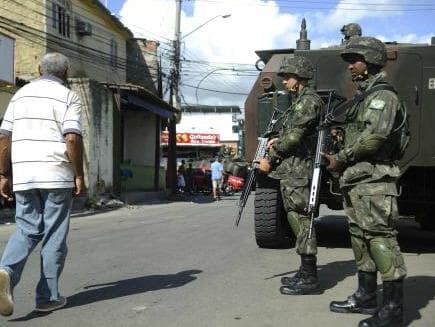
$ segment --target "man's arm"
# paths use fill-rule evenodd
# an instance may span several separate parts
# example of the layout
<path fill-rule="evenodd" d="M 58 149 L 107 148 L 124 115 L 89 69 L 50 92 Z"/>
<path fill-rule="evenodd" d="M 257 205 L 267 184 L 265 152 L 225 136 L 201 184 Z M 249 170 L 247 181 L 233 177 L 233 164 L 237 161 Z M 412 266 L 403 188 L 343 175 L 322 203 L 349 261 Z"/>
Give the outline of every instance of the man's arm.
<path fill-rule="evenodd" d="M 85 190 L 84 176 L 83 165 L 83 143 L 81 135 L 73 133 L 66 133 L 65 137 L 67 152 L 68 157 L 72 165 L 73 170 L 75 175 L 75 186 L 74 195 L 77 196 L 81 195 Z"/>
<path fill-rule="evenodd" d="M 11 182 L 11 178 L 12 174 L 11 169 L 11 135 L 0 134 L 0 196 L 5 197 L 8 201 L 12 201 L 13 197 Z"/>

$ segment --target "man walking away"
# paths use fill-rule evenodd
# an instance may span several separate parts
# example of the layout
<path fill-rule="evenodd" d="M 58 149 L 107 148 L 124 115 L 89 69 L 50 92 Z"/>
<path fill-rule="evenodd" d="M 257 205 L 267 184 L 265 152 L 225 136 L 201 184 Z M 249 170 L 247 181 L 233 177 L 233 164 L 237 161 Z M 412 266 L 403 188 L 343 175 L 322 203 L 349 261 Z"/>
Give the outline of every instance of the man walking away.
<path fill-rule="evenodd" d="M 18 284 L 28 256 L 41 240 L 41 267 L 40 278 L 36 288 L 36 311 L 47 312 L 63 307 L 67 300 L 59 294 L 58 281 L 63 269 L 67 252 L 66 240 L 69 228 L 70 211 L 73 195 L 78 196 L 84 192 L 85 188 L 83 169 L 83 147 L 80 122 L 81 114 L 81 104 L 77 95 L 65 86 L 69 64 L 68 59 L 60 53 L 49 53 L 42 58 L 39 68 L 41 77 L 20 89 L 10 101 L 0 129 L 0 195 L 12 201 L 14 191 L 16 202 L 16 230 L 7 243 L 0 264 L 0 314 L 7 317 L 13 313 L 14 306 L 12 294 L 14 287 Z"/>

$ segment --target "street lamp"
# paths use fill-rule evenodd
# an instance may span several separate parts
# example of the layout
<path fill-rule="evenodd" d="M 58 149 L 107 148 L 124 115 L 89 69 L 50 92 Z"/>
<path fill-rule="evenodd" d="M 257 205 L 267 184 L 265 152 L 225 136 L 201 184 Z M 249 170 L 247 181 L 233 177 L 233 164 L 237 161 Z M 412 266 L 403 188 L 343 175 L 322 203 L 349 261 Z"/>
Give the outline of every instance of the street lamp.
<path fill-rule="evenodd" d="M 175 38 L 173 42 L 174 53 L 173 60 L 173 66 L 171 70 L 170 91 L 170 104 L 178 110 L 180 109 L 179 93 L 180 71 L 181 66 L 180 63 L 180 46 L 181 40 L 215 19 L 220 17 L 227 18 L 231 16 L 230 14 L 220 15 L 213 17 L 202 24 L 182 37 L 181 36 L 180 28 L 181 12 L 181 4 L 182 0 L 176 0 L 175 30 Z M 168 150 L 168 156 L 167 173 L 169 184 L 171 188 L 171 193 L 175 194 L 177 189 L 176 144 L 176 122 L 174 118 L 169 120 L 168 129 L 169 133 Z"/>
<path fill-rule="evenodd" d="M 224 19 L 232 16 L 230 15 L 232 14 L 226 14 L 224 15 L 218 15 L 211 18 L 200 25 L 191 31 L 185 34 L 181 39 L 183 39 L 187 37 L 189 35 L 201 28 L 205 25 L 214 20 L 215 19 L 220 17 Z"/>
<path fill-rule="evenodd" d="M 208 77 L 212 74 L 217 71 L 235 71 L 235 69 L 233 68 L 217 68 L 208 72 L 198 83 L 195 89 L 196 103 L 198 106 L 198 90 L 202 82 Z"/>

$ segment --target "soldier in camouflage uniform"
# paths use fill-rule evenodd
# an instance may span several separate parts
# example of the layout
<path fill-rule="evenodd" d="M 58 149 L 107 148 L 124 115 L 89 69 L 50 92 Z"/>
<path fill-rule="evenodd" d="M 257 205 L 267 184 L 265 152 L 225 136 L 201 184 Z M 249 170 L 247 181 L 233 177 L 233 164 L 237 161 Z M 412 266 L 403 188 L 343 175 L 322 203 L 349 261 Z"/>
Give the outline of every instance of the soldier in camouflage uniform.
<path fill-rule="evenodd" d="M 351 38 L 360 36 L 362 35 L 362 31 L 360 25 L 355 23 L 351 23 L 344 25 L 340 30 L 343 35 L 342 44 L 346 44 Z"/>
<path fill-rule="evenodd" d="M 308 201 L 310 182 L 313 170 L 313 159 L 317 141 L 316 128 L 319 122 L 319 117 L 323 102 L 316 92 L 308 87 L 308 80 L 313 77 L 313 64 L 307 59 L 300 56 L 283 59 L 278 75 L 283 77 L 283 83 L 292 98 L 292 104 L 283 115 L 283 125 L 278 137 L 269 140 L 268 146 L 270 151 L 269 159 L 273 166 L 278 166 L 268 175 L 272 178 L 280 180 L 281 193 L 288 220 L 294 234 L 297 238 L 296 243 L 296 251 L 301 257 L 301 265 L 298 272 L 292 277 L 283 277 L 281 281 L 284 285 L 280 289 L 280 293 L 294 295 L 309 294 L 318 290 L 319 286 L 316 261 L 317 246 L 314 232 L 312 238 L 308 239 L 310 220 L 305 211 Z"/>
<path fill-rule="evenodd" d="M 357 291 L 344 301 L 333 301 L 330 305 L 331 311 L 343 313 L 367 313 L 375 315 L 360 322 L 358 327 L 391 326 L 401 326 L 403 319 L 403 283 L 406 273 L 406 267 L 396 238 L 397 232 L 394 226 L 398 219 L 397 197 L 398 193 L 397 184 L 400 173 L 398 165 L 401 133 L 396 133 L 403 128 L 404 118 L 401 103 L 394 91 L 379 87 L 380 83 L 386 85 L 386 74 L 380 70 L 386 64 L 387 56 L 385 45 L 380 41 L 371 37 L 355 37 L 350 40 L 340 55 L 348 63 L 353 82 L 357 82 L 360 92 L 367 91 L 377 86 L 376 90 L 348 109 L 346 116 L 344 147 L 335 155 L 323 154 L 329 161 L 328 169 L 340 172 L 340 184 L 344 200 L 344 207 L 348 218 L 352 247 L 357 265 L 359 285 Z M 377 271 L 381 275 L 383 282 L 383 304 L 378 308 L 376 299 L 377 283 Z"/>

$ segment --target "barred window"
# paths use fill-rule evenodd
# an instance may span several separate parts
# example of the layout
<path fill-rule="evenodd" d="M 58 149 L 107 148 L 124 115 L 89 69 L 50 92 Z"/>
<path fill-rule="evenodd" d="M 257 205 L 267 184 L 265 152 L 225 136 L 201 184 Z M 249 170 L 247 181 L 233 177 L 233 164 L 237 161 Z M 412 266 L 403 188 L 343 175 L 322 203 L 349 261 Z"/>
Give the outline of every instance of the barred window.
<path fill-rule="evenodd" d="M 70 38 L 71 36 L 70 25 L 71 27 L 71 21 L 70 17 L 71 7 L 68 3 L 62 0 L 62 5 L 55 1 L 53 1 L 52 6 L 52 25 L 53 29 L 57 30 L 58 34 L 65 37 Z"/>

